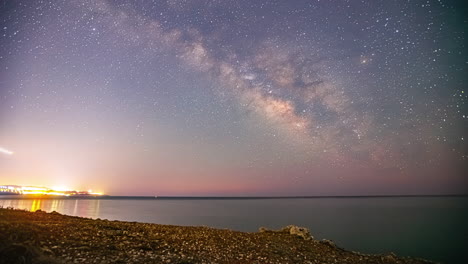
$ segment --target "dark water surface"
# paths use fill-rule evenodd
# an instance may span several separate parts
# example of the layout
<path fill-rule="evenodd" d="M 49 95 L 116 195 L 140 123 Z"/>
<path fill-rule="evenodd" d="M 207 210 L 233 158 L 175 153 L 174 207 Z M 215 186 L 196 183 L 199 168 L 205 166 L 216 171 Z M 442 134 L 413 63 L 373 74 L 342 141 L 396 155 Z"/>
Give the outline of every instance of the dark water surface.
<path fill-rule="evenodd" d="M 393 252 L 401 256 L 420 257 L 445 263 L 468 263 L 467 255 L 468 227 L 468 197 L 396 197 L 374 198 L 320 198 L 286 199 L 156 199 L 149 200 L 131 199 L 11 199 L 0 197 L 0 206 L 32 210 L 57 211 L 64 214 L 103 219 L 133 221 L 175 225 L 197 226 L 201 225 L 242 231 L 255 232 L 261 226 L 272 228 L 278 228 L 291 224 L 308 227 L 315 238 L 320 239 L 325 238 L 335 241 L 340 247 L 365 253 L 384 253 Z"/>

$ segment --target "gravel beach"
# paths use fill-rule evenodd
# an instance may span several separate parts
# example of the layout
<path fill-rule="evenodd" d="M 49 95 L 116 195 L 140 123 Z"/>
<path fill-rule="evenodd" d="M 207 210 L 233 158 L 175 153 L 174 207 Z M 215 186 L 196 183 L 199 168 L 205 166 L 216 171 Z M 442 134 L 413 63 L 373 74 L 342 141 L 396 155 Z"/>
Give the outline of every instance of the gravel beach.
<path fill-rule="evenodd" d="M 367 255 L 338 248 L 332 241 L 308 239 L 285 232 L 262 229 L 262 232 L 250 233 L 204 227 L 189 227 L 93 219 L 62 215 L 56 212 L 46 213 L 42 211 L 32 212 L 0 208 L 0 263 L 167 263 L 323 263 L 434 263 L 421 259 L 398 257 L 393 254 L 381 255 Z"/>

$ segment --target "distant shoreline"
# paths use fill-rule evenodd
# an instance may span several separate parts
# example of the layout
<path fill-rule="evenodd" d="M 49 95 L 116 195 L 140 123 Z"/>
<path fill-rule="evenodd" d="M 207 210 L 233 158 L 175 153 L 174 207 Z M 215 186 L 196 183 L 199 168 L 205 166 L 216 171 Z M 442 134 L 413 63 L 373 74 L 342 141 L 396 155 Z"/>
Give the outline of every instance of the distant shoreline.
<path fill-rule="evenodd" d="M 338 199 L 361 198 L 433 198 L 468 197 L 468 194 L 437 195 L 371 195 L 349 196 L 114 196 L 110 195 L 96 196 L 66 196 L 36 195 L 4 194 L 0 194 L 0 199 L 64 199 L 68 200 L 83 199 L 90 200 L 88 199 L 109 200 L 123 200 L 128 199 L 137 200 L 135 199 L 144 200 L 252 200 L 275 199 Z"/>

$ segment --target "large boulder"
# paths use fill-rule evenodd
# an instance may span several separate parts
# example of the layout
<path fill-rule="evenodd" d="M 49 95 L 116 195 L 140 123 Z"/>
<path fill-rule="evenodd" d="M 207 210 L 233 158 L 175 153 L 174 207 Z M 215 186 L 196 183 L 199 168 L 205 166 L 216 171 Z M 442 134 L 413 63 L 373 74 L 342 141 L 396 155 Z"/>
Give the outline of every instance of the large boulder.
<path fill-rule="evenodd" d="M 299 227 L 294 225 L 289 225 L 287 226 L 282 228 L 278 230 L 271 230 L 264 227 L 260 227 L 259 230 L 259 232 L 271 232 L 286 233 L 300 237 L 304 239 L 305 240 L 309 240 L 313 239 L 313 238 L 310 233 L 310 232 L 307 228 L 303 227 Z"/>

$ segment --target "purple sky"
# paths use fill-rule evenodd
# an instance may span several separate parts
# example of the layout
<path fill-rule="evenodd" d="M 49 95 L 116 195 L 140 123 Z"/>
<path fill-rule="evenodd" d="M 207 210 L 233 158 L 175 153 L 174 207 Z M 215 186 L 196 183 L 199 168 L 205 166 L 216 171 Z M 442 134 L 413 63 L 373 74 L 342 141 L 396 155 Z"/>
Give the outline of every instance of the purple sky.
<path fill-rule="evenodd" d="M 91 189 L 117 195 L 350 195 L 467 193 L 468 127 L 467 90 L 468 55 L 466 50 L 468 21 L 466 16 L 467 8 L 459 1 L 187 1 L 179 0 L 157 1 L 96 0 L 50 1 L 2 0 L 0 7 L 0 149 L 0 184 L 60 186 L 76 189 Z"/>

